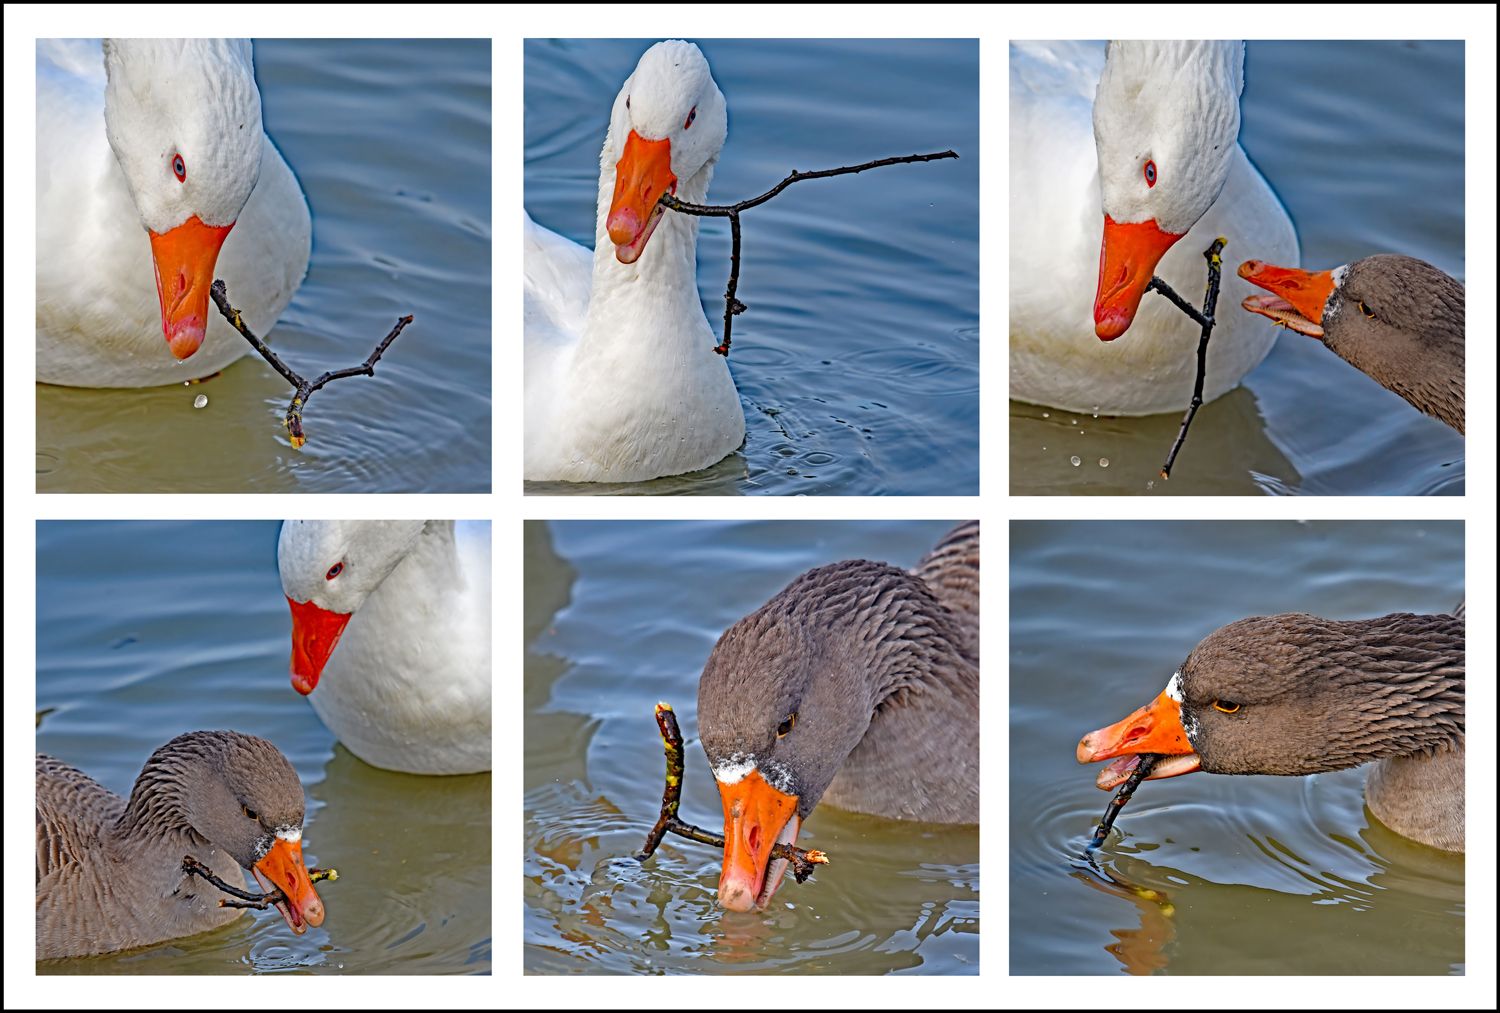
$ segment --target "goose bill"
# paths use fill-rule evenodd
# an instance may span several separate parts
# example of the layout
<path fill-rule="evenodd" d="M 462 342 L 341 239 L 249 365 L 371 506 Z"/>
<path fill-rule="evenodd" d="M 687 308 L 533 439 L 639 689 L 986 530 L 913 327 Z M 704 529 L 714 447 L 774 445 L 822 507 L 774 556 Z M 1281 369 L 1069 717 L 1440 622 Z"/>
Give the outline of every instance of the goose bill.
<path fill-rule="evenodd" d="M 662 193 L 675 190 L 677 180 L 671 169 L 671 140 L 645 141 L 632 129 L 626 140 L 623 156 L 616 166 L 615 188 L 607 223 L 607 231 L 616 249 L 616 256 L 620 263 L 630 264 L 639 258 L 662 216 L 664 209 L 656 204 Z"/>
<path fill-rule="evenodd" d="M 209 293 L 218 254 L 234 223 L 220 227 L 206 225 L 195 215 L 163 234 L 149 232 L 164 336 L 173 355 L 180 360 L 188 358 L 200 348 L 206 333 Z"/>
<path fill-rule="evenodd" d="M 256 864 L 252 871 L 264 892 L 271 893 L 279 889 L 285 898 L 274 903 L 290 928 L 297 934 L 305 933 L 307 925 L 319 926 L 324 918 L 324 909 L 311 881 L 303 860 L 300 843 L 278 838 L 269 853 Z"/>
<path fill-rule="evenodd" d="M 288 597 L 293 619 L 292 652 L 290 666 L 291 680 L 295 690 L 304 695 L 310 694 L 316 686 L 323 670 L 352 614 L 338 614 L 309 602 L 297 602 Z"/>
<path fill-rule="evenodd" d="M 1154 220 L 1138 223 L 1117 223 L 1106 214 L 1101 246 L 1099 275 L 1094 312 L 1097 336 L 1104 341 L 1110 341 L 1124 334 L 1131 324 L 1156 267 L 1162 257 L 1184 234 L 1172 234 L 1161 229 Z"/>
<path fill-rule="evenodd" d="M 1237 272 L 1240 277 L 1272 293 L 1272 297 L 1250 296 L 1241 303 L 1244 309 L 1270 317 L 1300 333 L 1322 338 L 1321 322 L 1327 301 L 1337 286 L 1333 270 L 1311 273 L 1295 268 L 1281 268 L 1254 259 L 1241 264 Z"/>
<path fill-rule="evenodd" d="M 1139 761 L 1139 753 L 1163 754 L 1166 758 L 1159 762 L 1146 779 L 1157 779 L 1190 773 L 1200 769 L 1200 759 L 1193 749 L 1181 721 L 1180 703 L 1169 695 L 1170 686 L 1150 704 L 1137 710 L 1124 720 L 1086 735 L 1077 746 L 1077 759 L 1082 764 L 1120 757 L 1097 775 L 1096 784 L 1100 789 L 1110 789 L 1126 780 Z"/>
<path fill-rule="evenodd" d="M 725 816 L 725 852 L 718 894 L 720 904 L 728 910 L 746 911 L 763 909 L 780 884 L 788 863 L 783 859 L 767 860 L 775 843 L 794 844 L 800 827 L 800 818 L 796 815 L 797 797 L 783 793 L 766 782 L 757 770 L 753 770 L 734 784 L 718 783 Z"/>

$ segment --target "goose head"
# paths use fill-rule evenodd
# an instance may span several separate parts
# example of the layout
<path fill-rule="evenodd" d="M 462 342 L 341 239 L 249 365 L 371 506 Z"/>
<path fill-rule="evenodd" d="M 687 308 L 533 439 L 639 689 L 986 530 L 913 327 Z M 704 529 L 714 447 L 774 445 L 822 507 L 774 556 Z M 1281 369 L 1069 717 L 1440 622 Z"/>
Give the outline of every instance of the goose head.
<path fill-rule="evenodd" d="M 1328 271 L 1311 272 L 1250 260 L 1241 264 L 1238 275 L 1271 294 L 1246 297 L 1241 304 L 1244 309 L 1270 318 L 1292 330 L 1321 340 L 1329 349 L 1419 409 L 1464 433 L 1465 292 L 1463 286 L 1438 268 L 1411 257 L 1381 253 Z"/>
<path fill-rule="evenodd" d="M 426 525 L 424 520 L 382 521 L 287 521 L 283 525 L 278 542 L 278 563 L 285 593 L 293 616 L 293 649 L 290 666 L 292 686 L 305 695 L 311 693 L 347 624 L 355 612 L 412 550 Z"/>
<path fill-rule="evenodd" d="M 1239 42 L 1111 42 L 1096 94 L 1093 119 L 1105 219 L 1094 313 L 1097 337 L 1108 342 L 1128 330 L 1156 266 L 1166 251 L 1196 223 L 1220 195 L 1227 179 L 1240 124 L 1239 98 L 1243 83 L 1243 44 Z"/>
<path fill-rule="evenodd" d="M 1370 620 L 1333 621 L 1301 613 L 1243 619 L 1212 633 L 1193 650 L 1156 700 L 1114 725 L 1092 732 L 1079 741 L 1078 762 L 1116 759 L 1097 776 L 1096 786 L 1109 790 L 1127 779 L 1142 753 L 1163 754 L 1148 780 L 1191 773 L 1301 775 L 1345 769 L 1387 757 L 1425 755 L 1462 745 L 1464 732 L 1463 619 L 1398 613 Z"/>
<path fill-rule="evenodd" d="M 959 639 L 946 612 L 919 578 L 883 563 L 854 560 L 808 570 L 759 610 L 736 623 L 721 636 L 705 666 L 698 692 L 698 730 L 722 799 L 726 844 L 718 895 L 722 907 L 740 912 L 764 907 L 779 885 L 788 863 L 769 854 L 775 843 L 794 843 L 802 823 L 820 801 L 880 710 L 897 711 L 912 697 L 938 692 L 938 674 L 957 659 L 951 644 Z M 913 721 L 912 735 L 924 731 Z"/>
<path fill-rule="evenodd" d="M 274 904 L 296 934 L 321 924 L 325 913 L 304 863 L 301 847 L 305 802 L 300 780 L 285 756 L 269 741 L 234 731 L 199 731 L 179 736 L 152 753 L 133 787 L 123 820 L 129 826 L 158 834 L 179 820 L 248 869 L 268 894 L 279 888 L 283 897 Z"/>
<path fill-rule="evenodd" d="M 105 131 L 151 243 L 164 337 L 174 357 L 185 360 L 199 349 L 207 328 L 209 291 L 219 250 L 259 179 L 264 132 L 249 40 L 107 40 L 103 44 L 107 82 L 105 94 Z"/>
<path fill-rule="evenodd" d="M 676 193 L 679 185 L 715 163 L 727 136 L 726 104 L 697 45 L 671 39 L 656 44 L 646 51 L 614 101 L 605 159 L 614 165 L 614 190 L 605 225 L 619 263 L 631 264 L 641 256 L 664 211 L 656 202 L 664 192 Z"/>

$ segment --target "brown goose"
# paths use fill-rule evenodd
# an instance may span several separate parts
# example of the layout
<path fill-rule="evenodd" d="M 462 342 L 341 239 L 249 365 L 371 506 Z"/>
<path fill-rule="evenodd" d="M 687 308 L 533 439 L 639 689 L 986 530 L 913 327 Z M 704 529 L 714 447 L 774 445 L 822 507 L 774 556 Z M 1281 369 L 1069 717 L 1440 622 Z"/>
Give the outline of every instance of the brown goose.
<path fill-rule="evenodd" d="M 734 624 L 717 642 L 699 683 L 698 730 L 719 787 L 725 816 L 726 847 L 718 897 L 725 909 L 744 911 L 764 907 L 779 885 L 787 862 L 767 859 L 774 842 L 795 842 L 801 823 L 821 800 L 839 808 L 891 818 L 948 823 L 979 822 L 979 524 L 973 520 L 950 531 L 912 573 L 866 560 L 845 561 L 807 571 L 756 612 Z"/>
<path fill-rule="evenodd" d="M 274 745 L 260 738 L 231 731 L 200 731 L 179 736 L 155 751 L 146 763 L 126 802 L 75 768 L 42 753 L 36 760 L 36 959 L 109 952 L 203 932 L 239 918 L 243 909 L 217 907 L 221 892 L 199 878 L 186 876 L 180 867 L 185 856 L 192 855 L 232 886 L 244 887 L 240 866 L 251 868 L 266 893 L 273 883 L 284 891 L 288 901 L 276 905 L 295 933 L 322 923 L 323 909 L 302 859 L 300 842 L 305 800 L 296 771 Z"/>
<path fill-rule="evenodd" d="M 1253 260 L 1242 263 L 1238 275 L 1274 294 L 1245 298 L 1242 308 L 1268 317 L 1296 331 L 1320 339 L 1331 350 L 1421 411 L 1464 433 L 1465 338 L 1465 288 L 1454 279 L 1423 261 L 1401 255 L 1377 255 L 1328 271 L 1312 273 Z"/>
<path fill-rule="evenodd" d="M 1211 634 L 1192 651 L 1157 699 L 1120 722 L 1084 736 L 1076 751 L 1080 763 L 1121 757 L 1100 772 L 1096 784 L 1107 790 L 1126 780 L 1141 753 L 1166 754 L 1147 779 L 1175 776 L 1201 770 L 1211 773 L 1301 775 L 1350 768 L 1374 761 L 1366 777 L 1366 803 L 1384 825 L 1405 837 L 1447 851 L 1464 852 L 1465 623 L 1462 603 L 1454 616 L 1400 614 L 1343 623 L 1300 613 L 1242 619 Z"/>

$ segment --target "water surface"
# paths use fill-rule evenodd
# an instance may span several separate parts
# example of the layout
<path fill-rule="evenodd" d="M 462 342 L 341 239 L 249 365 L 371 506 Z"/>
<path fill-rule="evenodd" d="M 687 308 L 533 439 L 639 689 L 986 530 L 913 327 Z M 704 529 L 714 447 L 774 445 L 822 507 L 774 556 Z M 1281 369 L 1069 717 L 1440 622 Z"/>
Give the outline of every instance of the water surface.
<path fill-rule="evenodd" d="M 697 40 L 728 103 L 728 138 L 710 186 L 708 202 L 722 206 L 765 193 L 795 170 L 835 168 L 893 156 L 956 150 L 961 159 L 887 167 L 847 176 L 801 182 L 742 217 L 742 264 L 737 297 L 750 308 L 734 319 L 730 364 L 748 423 L 745 447 L 718 465 L 689 475 L 627 485 L 527 483 L 527 492 L 555 494 L 757 493 L 978 494 L 979 250 L 978 40 Z M 637 40 L 525 41 L 525 206 L 535 222 L 593 249 L 600 159 L 611 103 L 650 42 Z M 721 334 L 730 251 L 728 220 L 701 218 L 697 284 L 711 328 Z"/>
<path fill-rule="evenodd" d="M 307 277 L 268 338 L 273 350 L 304 378 L 362 364 L 401 315 L 416 317 L 367 377 L 344 378 L 313 394 L 304 415 L 308 444 L 294 451 L 281 422 L 293 388 L 253 351 L 202 385 L 101 390 L 37 384 L 37 492 L 489 492 L 491 435 L 491 81 L 490 40 L 265 39 L 253 46 L 265 127 L 303 187 L 312 216 L 312 255 Z M 207 408 L 192 408 L 198 394 L 208 397 Z"/>
<path fill-rule="evenodd" d="M 715 902 L 723 851 L 671 835 L 645 864 L 627 857 L 640 849 L 660 810 L 666 761 L 653 713 L 658 700 L 672 704 L 684 734 L 686 758 L 681 817 L 706 829 L 723 829 L 722 806 L 696 732 L 697 681 L 718 635 L 812 566 L 861 557 L 910 568 L 953 524 L 945 521 L 843 523 L 527 522 L 525 578 L 524 965 L 528 973 L 977 973 L 979 969 L 979 829 L 878 819 L 819 805 L 804 824 L 797 844 L 827 851 L 833 861 L 801 885 L 788 877 L 763 913 L 725 912 Z"/>
<path fill-rule="evenodd" d="M 1335 619 L 1369 618 L 1394 612 L 1449 613 L 1465 593 L 1463 522 L 1373 521 L 1369 522 L 1014 522 L 1011 527 L 1010 738 L 1011 974 L 1455 974 L 1465 966 L 1465 858 L 1399 838 L 1372 818 L 1363 804 L 1364 768 L 1300 777 L 1193 774 L 1143 783 L 1088 866 L 1079 858 L 1112 795 L 1093 786 L 1102 764 L 1079 765 L 1074 750 L 1084 734 L 1114 723 L 1155 698 L 1193 647 L 1217 628 L 1243 617 L 1301 611 Z"/>
<path fill-rule="evenodd" d="M 37 748 L 74 766 L 125 798 L 150 753 L 180 733 L 204 729 L 230 729 L 263 737 L 278 747 L 297 771 L 308 796 L 303 851 L 309 866 L 336 868 L 341 878 L 317 886 L 327 912 L 322 925 L 296 936 L 276 910 L 254 911 L 215 931 L 119 953 L 37 962 L 37 973 L 241 974 L 270 972 L 471 974 L 491 972 L 491 775 L 422 777 L 372 768 L 339 744 L 289 682 L 290 618 L 275 559 L 279 522 L 40 522 L 37 526 Z"/>
<path fill-rule="evenodd" d="M 1240 143 L 1283 202 L 1299 234 L 1303 268 L 1317 272 L 1379 253 L 1401 253 L 1428 261 L 1461 281 L 1465 279 L 1464 175 L 1465 141 L 1464 46 L 1462 42 L 1252 42 L 1247 42 Z M 1442 422 L 1422 414 L 1309 337 L 1283 331 L 1268 358 L 1235 390 L 1200 410 L 1168 482 L 1157 475 L 1181 422 L 1181 413 L 1135 418 L 1099 418 L 1011 401 L 1011 492 L 1031 495 L 1204 494 L 1456 494 L 1464 485 L 1464 438 Z M 1231 245 L 1225 252 L 1226 271 L 1240 265 Z M 1221 301 L 1218 312 L 1246 312 Z"/>

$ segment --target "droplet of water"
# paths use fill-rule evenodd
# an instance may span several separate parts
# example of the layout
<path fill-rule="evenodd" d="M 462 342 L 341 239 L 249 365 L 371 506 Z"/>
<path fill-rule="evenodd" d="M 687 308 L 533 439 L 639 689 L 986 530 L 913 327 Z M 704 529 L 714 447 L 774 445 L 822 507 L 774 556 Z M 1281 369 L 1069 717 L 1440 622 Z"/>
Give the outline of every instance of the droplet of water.
<path fill-rule="evenodd" d="M 206 395 L 199 394 L 195 399 L 193 403 L 193 406 L 200 409 L 206 407 L 208 400 Z"/>
<path fill-rule="evenodd" d="M 1070 459 L 1073 466 L 1077 467 L 1081 465 L 1081 459 L 1077 456 L 1072 456 Z"/>
<path fill-rule="evenodd" d="M 1107 468 L 1109 465 L 1109 460 L 1106 458 L 1100 458 L 1099 464 L 1101 468 Z"/>

